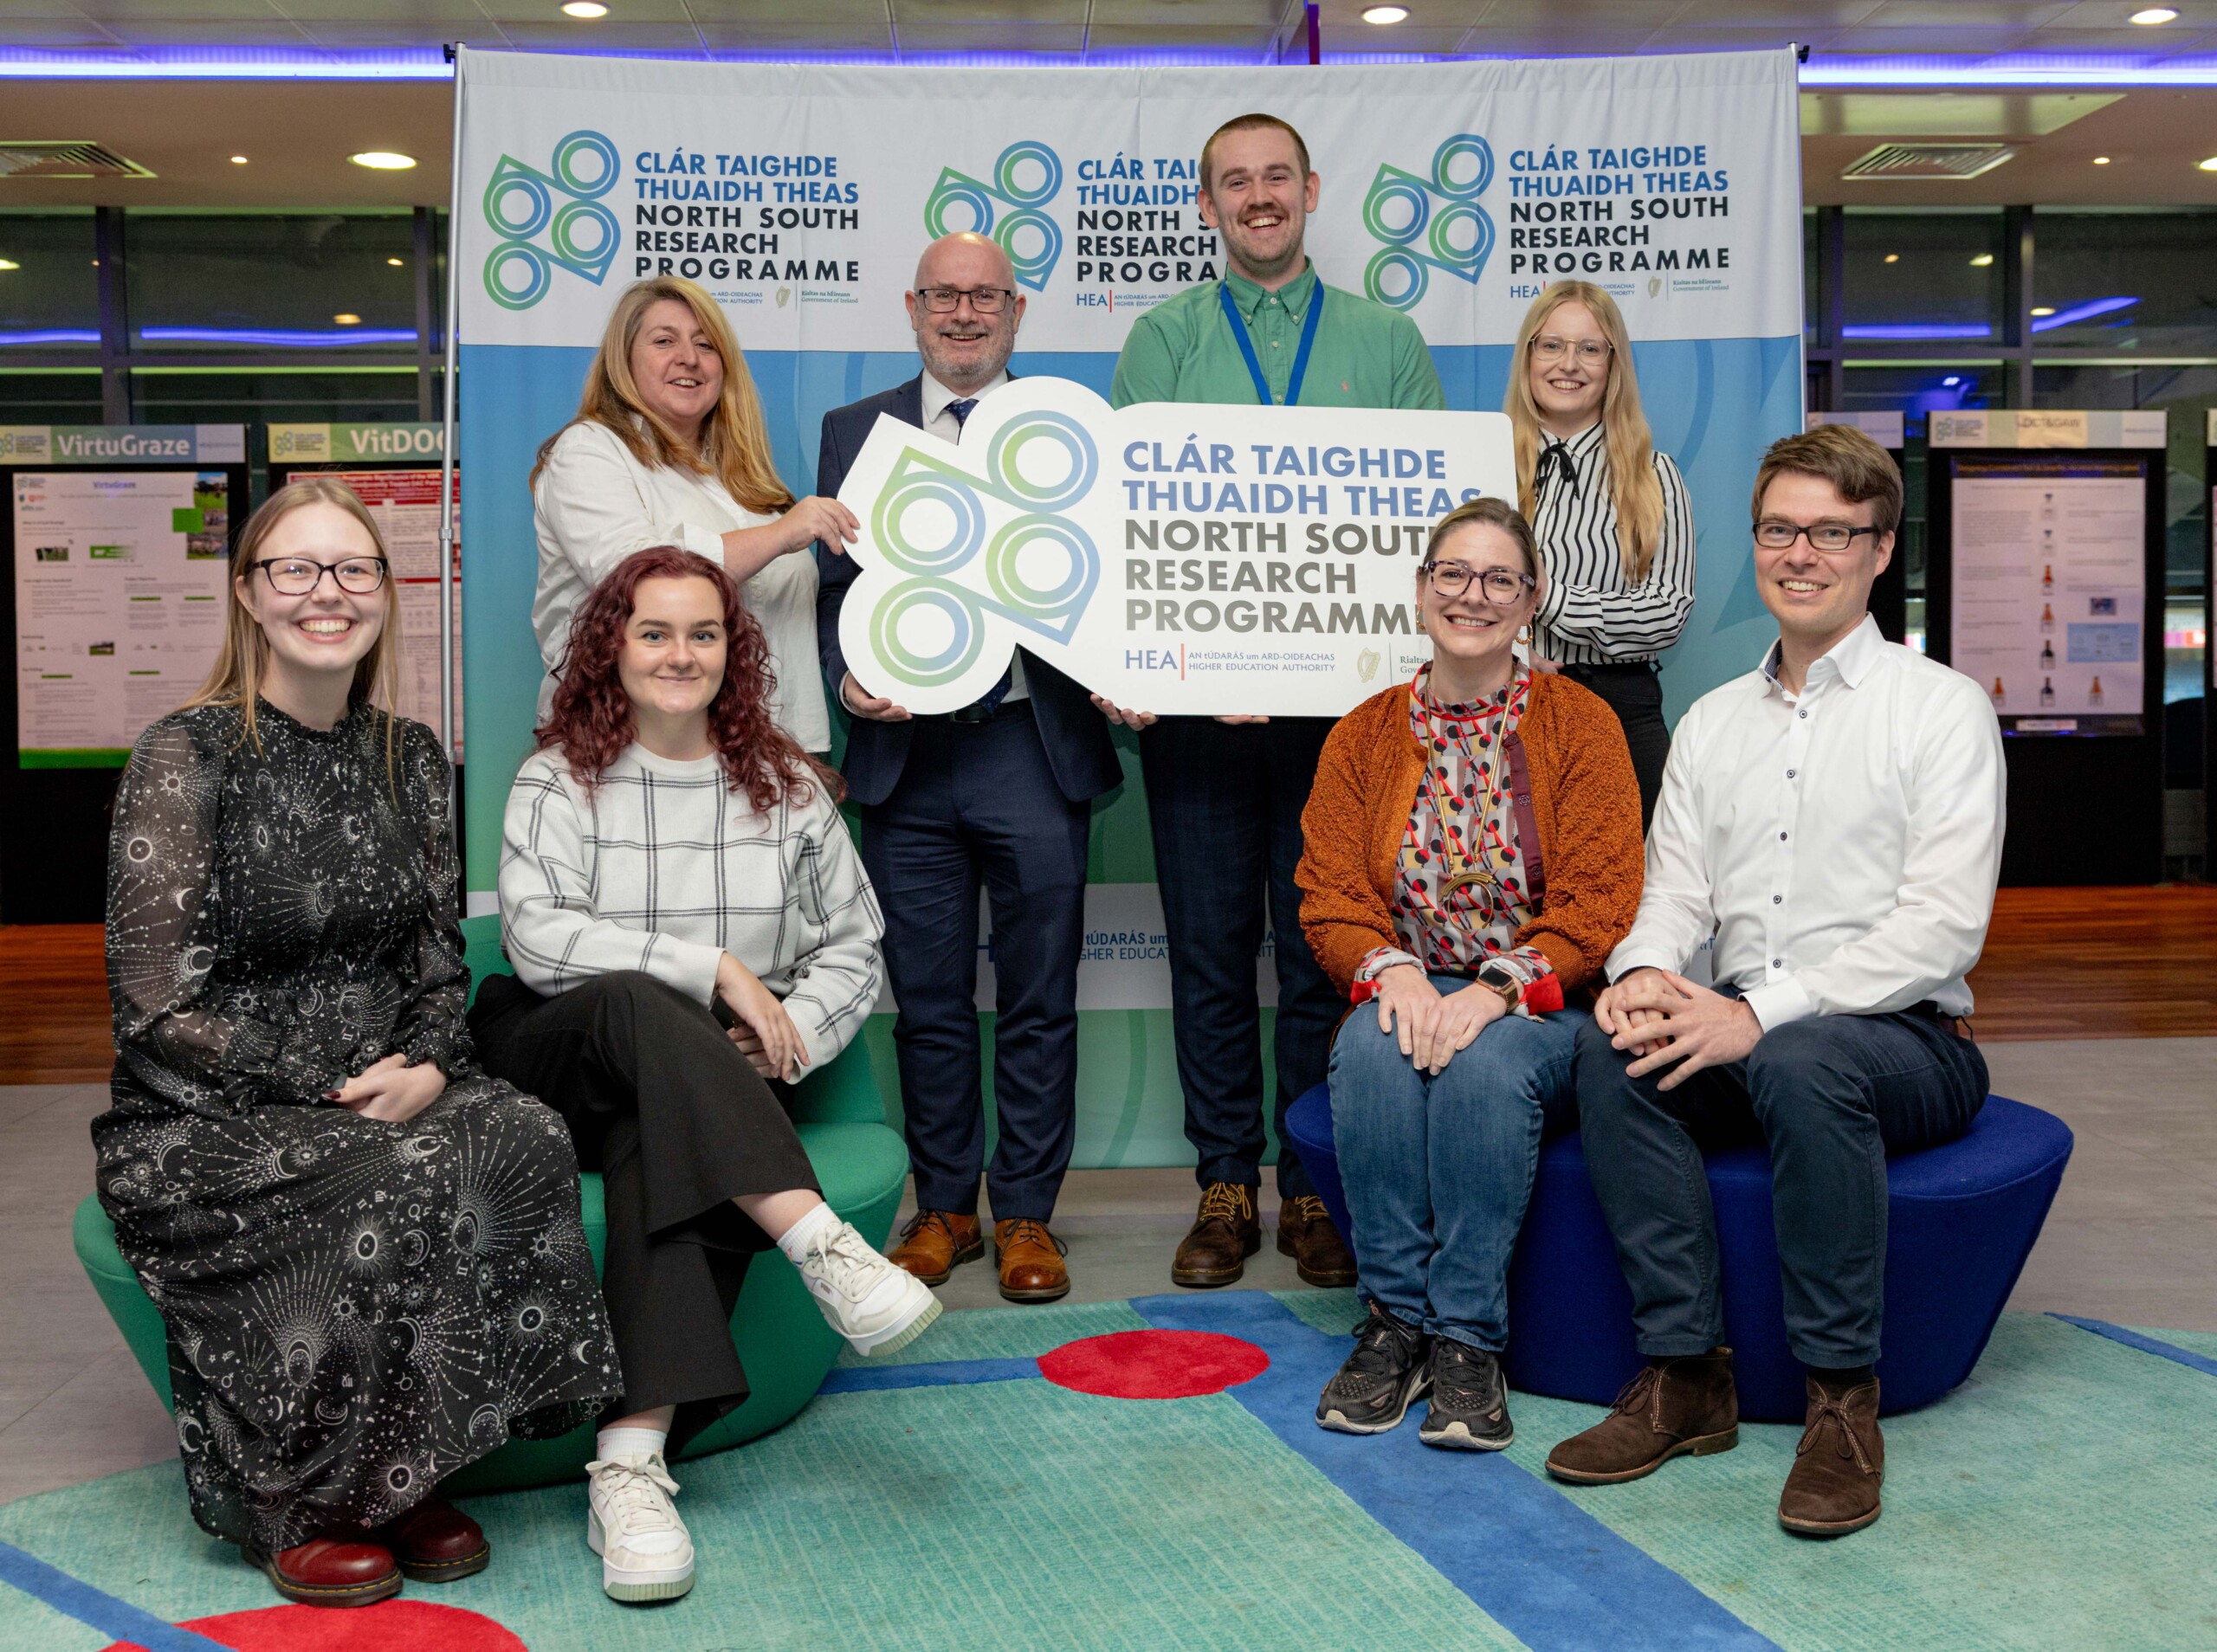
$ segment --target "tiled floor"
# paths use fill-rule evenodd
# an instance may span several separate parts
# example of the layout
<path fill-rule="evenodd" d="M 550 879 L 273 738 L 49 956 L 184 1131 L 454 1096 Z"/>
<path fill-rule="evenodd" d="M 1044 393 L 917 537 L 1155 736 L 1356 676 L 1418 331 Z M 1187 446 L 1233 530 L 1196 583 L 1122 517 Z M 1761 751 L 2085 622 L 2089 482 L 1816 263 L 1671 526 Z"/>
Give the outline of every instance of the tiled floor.
<path fill-rule="evenodd" d="M 2077 1313 L 2125 1323 L 2217 1332 L 2217 1037 L 1988 1044 L 1994 1089 L 2059 1113 L 2078 1133 L 2078 1145 L 2057 1204 L 2011 1307 Z M 107 1104 L 103 1085 L 0 1087 L 0 1501 L 169 1456 L 175 1449 L 169 1423 L 86 1282 L 70 1247 L 69 1215 L 89 1186 L 91 1152 L 86 1125 Z M 1056 1228 L 1070 1244 L 1075 1302 L 1166 1291 L 1169 1258 L 1192 1214 L 1196 1191 L 1187 1171 L 1075 1172 L 1066 1185 Z M 963 1268 L 941 1293 L 951 1309 L 1001 1306 L 988 1263 Z M 1244 1282 L 1265 1290 L 1296 1287 L 1292 1264 L 1266 1246 Z M 1267 1189 L 1263 1202 L 1266 1224 L 1276 1205 Z"/>

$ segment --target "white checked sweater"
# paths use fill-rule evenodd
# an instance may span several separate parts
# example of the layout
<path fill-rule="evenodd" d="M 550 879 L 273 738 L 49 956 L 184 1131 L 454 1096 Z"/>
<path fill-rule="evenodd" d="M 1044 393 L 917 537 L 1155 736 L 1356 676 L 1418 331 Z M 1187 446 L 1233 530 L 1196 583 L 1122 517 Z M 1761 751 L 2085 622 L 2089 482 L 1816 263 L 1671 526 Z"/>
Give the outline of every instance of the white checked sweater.
<path fill-rule="evenodd" d="M 633 743 L 588 794 L 558 752 L 539 751 L 523 763 L 507 806 L 499 887 L 505 948 L 520 979 L 540 994 L 558 994 L 601 973 L 642 970 L 700 1003 L 710 1003 L 720 955 L 728 951 L 781 998 L 806 1043 L 811 1068 L 821 1068 L 857 1033 L 878 996 L 882 977 L 881 910 L 839 811 L 819 789 L 800 804 L 780 803 L 765 815 L 728 788 L 717 759 L 664 760 Z"/>

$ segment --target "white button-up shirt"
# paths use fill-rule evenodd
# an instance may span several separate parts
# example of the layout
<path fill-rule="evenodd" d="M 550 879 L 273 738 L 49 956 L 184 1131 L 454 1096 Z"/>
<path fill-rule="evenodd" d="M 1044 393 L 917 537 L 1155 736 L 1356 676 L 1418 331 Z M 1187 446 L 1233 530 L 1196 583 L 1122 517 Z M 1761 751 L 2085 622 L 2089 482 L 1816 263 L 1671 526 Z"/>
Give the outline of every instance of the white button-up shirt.
<path fill-rule="evenodd" d="M 950 404 L 960 397 L 926 369 L 920 376 L 923 429 L 951 443 L 960 445 L 965 423 L 949 410 Z M 1011 685 L 1001 703 L 1028 697 L 1020 653 L 1012 653 L 1010 668 Z M 973 400 L 981 401 L 1011 381 L 1005 370 L 976 392 Z"/>
<path fill-rule="evenodd" d="M 1988 698 L 1972 680 L 1884 638 L 1868 616 L 1858 628 L 1811 667 L 1800 694 L 1788 694 L 1776 680 L 1776 643 L 1761 668 L 1703 696 L 1677 726 L 1647 848 L 1645 891 L 1633 928 L 1607 961 L 1612 980 L 1641 966 L 1683 971 L 1703 940 L 1715 934 L 1714 979 L 1738 986 L 1766 1030 L 1813 1014 L 1884 1014 L 1929 1000 L 1951 1016 L 1968 1015 L 1973 1000 L 1964 979 L 1982 950 L 1998 880 L 2005 815 L 2005 768 L 1998 724 Z"/>

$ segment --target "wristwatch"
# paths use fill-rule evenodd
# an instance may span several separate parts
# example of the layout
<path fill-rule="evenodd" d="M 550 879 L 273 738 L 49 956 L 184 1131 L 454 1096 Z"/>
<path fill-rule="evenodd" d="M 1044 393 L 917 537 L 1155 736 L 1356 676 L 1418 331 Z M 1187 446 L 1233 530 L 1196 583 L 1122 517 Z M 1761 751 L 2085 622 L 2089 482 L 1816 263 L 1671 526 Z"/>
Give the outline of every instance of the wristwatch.
<path fill-rule="evenodd" d="M 1500 993 L 1506 1010 L 1513 1013 L 1522 1002 L 1523 984 L 1513 971 L 1499 963 L 1490 961 L 1479 966 L 1475 976 L 1477 982 Z"/>

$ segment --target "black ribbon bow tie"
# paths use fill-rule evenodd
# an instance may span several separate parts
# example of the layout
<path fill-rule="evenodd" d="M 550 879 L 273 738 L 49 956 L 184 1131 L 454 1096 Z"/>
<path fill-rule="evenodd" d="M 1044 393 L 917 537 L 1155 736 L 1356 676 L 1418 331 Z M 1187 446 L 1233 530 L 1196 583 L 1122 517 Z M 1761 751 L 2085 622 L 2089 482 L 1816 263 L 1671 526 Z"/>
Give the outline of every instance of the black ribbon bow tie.
<path fill-rule="evenodd" d="M 1551 438 L 1543 448 L 1535 464 L 1535 493 L 1542 491 L 1552 469 L 1559 474 L 1564 485 L 1574 491 L 1577 484 L 1577 474 L 1574 459 L 1565 443 Z"/>

